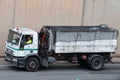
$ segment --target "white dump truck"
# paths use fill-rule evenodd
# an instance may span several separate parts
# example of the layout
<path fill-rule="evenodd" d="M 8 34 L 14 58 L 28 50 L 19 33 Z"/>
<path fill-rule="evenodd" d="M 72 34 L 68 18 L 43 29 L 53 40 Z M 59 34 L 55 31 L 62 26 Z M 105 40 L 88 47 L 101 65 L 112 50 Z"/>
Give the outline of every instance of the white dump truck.
<path fill-rule="evenodd" d="M 62 57 L 62 59 L 74 63 L 74 62 L 81 65 L 82 66 L 86 66 L 90 68 L 92 70 L 100 70 L 104 67 L 104 63 L 107 62 L 109 62 L 111 59 L 110 53 L 115 53 L 117 48 L 117 44 L 118 30 L 111 28 L 105 25 L 100 25 L 98 26 L 43 26 L 39 33 L 33 30 L 26 28 L 11 28 L 9 31 L 8 38 L 6 42 L 5 51 L 5 60 L 10 63 L 14 66 L 20 68 L 24 68 L 29 71 L 35 71 L 39 70 L 40 67 L 46 67 L 50 66 L 47 64 L 54 62 L 60 58 Z M 30 40 L 29 42 L 31 43 L 26 42 L 28 41 L 28 36 Z"/>

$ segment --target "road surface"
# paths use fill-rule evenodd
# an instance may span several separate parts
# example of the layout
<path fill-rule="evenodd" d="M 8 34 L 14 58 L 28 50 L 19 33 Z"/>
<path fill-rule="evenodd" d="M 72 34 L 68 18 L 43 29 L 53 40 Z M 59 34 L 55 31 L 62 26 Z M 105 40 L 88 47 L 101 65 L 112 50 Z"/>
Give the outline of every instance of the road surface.
<path fill-rule="evenodd" d="M 43 68 L 36 72 L 28 72 L 23 69 L 19 69 L 15 68 L 10 65 L 6 63 L 0 63 L 0 80 L 120 80 L 120 63 L 112 64 L 106 64 L 103 70 L 99 71 L 90 71 L 89 69 L 83 68 L 76 64 L 72 64 L 64 61 L 59 61 L 61 62 L 58 62 L 54 64 L 50 64 L 49 67 L 50 68 Z"/>

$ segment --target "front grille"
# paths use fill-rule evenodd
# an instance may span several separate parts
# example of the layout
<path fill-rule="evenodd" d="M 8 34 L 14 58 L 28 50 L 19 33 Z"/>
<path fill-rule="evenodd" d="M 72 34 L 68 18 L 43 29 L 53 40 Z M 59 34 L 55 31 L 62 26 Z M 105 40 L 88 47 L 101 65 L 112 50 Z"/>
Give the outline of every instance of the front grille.
<path fill-rule="evenodd" d="M 13 51 L 7 48 L 6 47 L 6 51 L 7 53 L 11 53 L 12 55 Z"/>
<path fill-rule="evenodd" d="M 12 55 L 8 53 L 6 53 L 6 59 L 12 62 L 13 58 L 13 55 Z"/>

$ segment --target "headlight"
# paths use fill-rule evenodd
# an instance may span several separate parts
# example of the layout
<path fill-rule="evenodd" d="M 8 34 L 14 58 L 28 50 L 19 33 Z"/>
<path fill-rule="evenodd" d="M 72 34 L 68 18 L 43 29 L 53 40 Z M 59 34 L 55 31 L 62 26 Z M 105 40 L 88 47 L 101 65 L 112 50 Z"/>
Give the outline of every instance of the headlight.
<path fill-rule="evenodd" d="M 16 62 L 17 62 L 17 59 L 13 58 L 13 61 Z"/>

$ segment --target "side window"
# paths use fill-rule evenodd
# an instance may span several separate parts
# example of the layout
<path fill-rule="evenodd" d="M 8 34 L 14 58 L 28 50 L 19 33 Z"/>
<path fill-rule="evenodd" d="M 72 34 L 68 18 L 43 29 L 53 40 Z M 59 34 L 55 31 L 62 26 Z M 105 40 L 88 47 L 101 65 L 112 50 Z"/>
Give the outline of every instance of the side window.
<path fill-rule="evenodd" d="M 34 43 L 33 42 L 33 35 L 23 35 L 22 40 L 22 42 L 26 45 Z"/>

